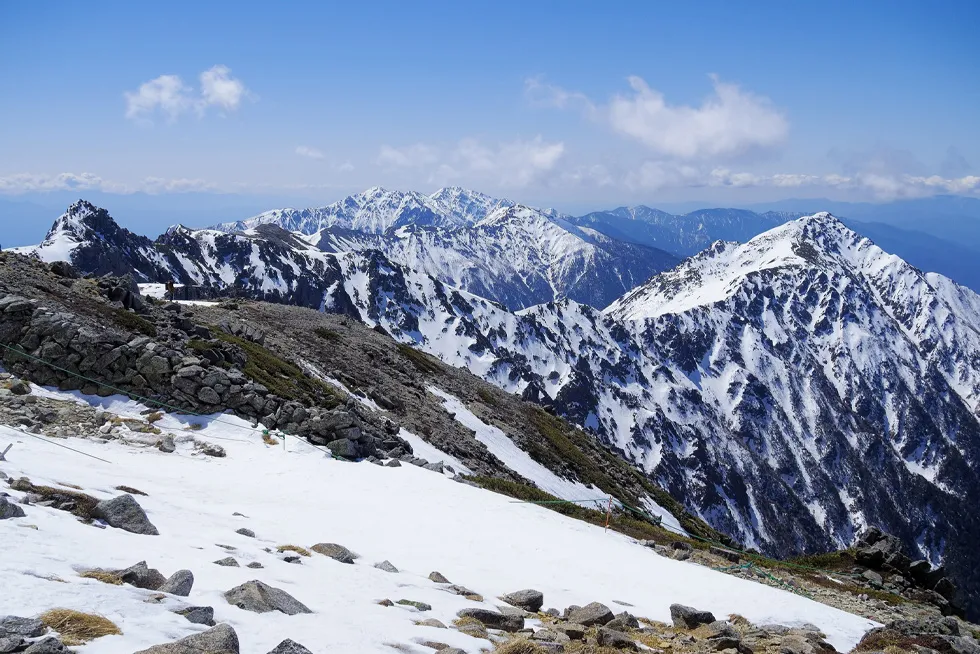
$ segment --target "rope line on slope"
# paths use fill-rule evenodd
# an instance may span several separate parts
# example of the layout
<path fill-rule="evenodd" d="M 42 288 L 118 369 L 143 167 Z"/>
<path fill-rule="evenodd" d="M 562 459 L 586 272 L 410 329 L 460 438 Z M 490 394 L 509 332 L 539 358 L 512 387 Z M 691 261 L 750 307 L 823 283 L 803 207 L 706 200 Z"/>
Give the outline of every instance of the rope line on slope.
<path fill-rule="evenodd" d="M 96 460 L 114 465 L 113 462 L 107 460 L 70 447 L 50 440 L 39 435 L 27 431 L 14 426 L 6 425 L 2 425 L 10 430 L 36 438 L 45 442 L 71 451 Z"/>
<path fill-rule="evenodd" d="M 108 384 L 73 371 L 31 354 L 18 347 L 17 348 L 0 342 L 0 347 L 12 352 L 18 356 L 27 358 L 74 377 L 113 391 L 137 401 L 154 405 L 221 424 L 251 432 L 267 433 L 269 430 L 237 424 L 212 415 L 198 413 L 188 409 L 183 408 L 152 398 L 140 395 Z M 322 449 L 299 436 L 276 430 L 277 434 L 282 436 L 285 443 L 286 435 L 338 460 L 345 461 L 349 460 L 332 453 L 329 449 Z M 250 442 L 236 439 L 207 435 L 208 438 L 238 442 Z"/>

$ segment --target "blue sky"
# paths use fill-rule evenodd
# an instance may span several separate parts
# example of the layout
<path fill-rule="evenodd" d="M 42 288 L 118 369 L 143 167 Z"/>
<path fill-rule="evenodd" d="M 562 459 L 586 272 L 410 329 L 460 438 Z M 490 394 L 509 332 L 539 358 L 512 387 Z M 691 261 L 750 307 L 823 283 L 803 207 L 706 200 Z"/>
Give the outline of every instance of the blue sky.
<path fill-rule="evenodd" d="M 636 202 L 652 204 L 693 200 L 724 204 L 803 196 L 878 201 L 940 193 L 980 195 L 980 38 L 980 2 L 907 2 L 502 2 L 262 3 L 0 2 L 0 195 L 29 202 L 62 190 L 167 195 L 198 192 L 297 204 L 325 203 L 372 185 L 427 191 L 452 183 L 567 211 Z"/>

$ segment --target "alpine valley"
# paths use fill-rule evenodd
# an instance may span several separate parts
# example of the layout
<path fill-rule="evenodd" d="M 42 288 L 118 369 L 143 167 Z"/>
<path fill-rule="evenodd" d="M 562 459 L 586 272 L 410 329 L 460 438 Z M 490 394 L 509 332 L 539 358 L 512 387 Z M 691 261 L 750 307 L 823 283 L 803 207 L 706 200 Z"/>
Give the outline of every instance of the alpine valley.
<path fill-rule="evenodd" d="M 864 527 L 875 526 L 895 535 L 914 557 L 945 568 L 960 587 L 960 599 L 975 614 L 980 596 L 980 528 L 976 503 L 980 495 L 980 295 L 940 274 L 928 273 L 892 255 L 829 213 L 807 215 L 714 209 L 678 216 L 641 207 L 571 217 L 452 187 L 429 196 L 374 188 L 323 208 L 282 209 L 205 229 L 174 227 L 153 241 L 120 228 L 107 212 L 81 200 L 56 220 L 42 244 L 18 251 L 50 262 L 66 260 L 85 275 L 130 275 L 142 285 L 176 281 L 188 299 L 235 297 L 290 304 L 346 315 L 568 418 L 658 483 L 697 517 L 743 544 L 772 556 L 820 552 L 850 547 Z"/>

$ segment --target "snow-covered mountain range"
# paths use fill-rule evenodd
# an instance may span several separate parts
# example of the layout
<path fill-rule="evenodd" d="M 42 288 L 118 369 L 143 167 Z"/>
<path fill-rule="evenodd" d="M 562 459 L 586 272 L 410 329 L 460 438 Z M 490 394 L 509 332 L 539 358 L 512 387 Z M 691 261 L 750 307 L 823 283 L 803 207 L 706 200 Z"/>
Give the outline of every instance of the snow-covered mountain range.
<path fill-rule="evenodd" d="M 972 597 L 980 593 L 980 563 L 974 545 L 980 534 L 972 500 L 980 496 L 980 296 L 940 275 L 924 273 L 861 236 L 827 213 L 782 223 L 744 243 L 719 242 L 637 287 L 637 276 L 621 283 L 627 289 L 604 310 L 566 298 L 552 285 L 553 299 L 515 312 L 486 297 L 485 276 L 453 277 L 454 270 L 432 267 L 449 256 L 493 262 L 490 235 L 500 241 L 500 260 L 535 261 L 527 252 L 559 251 L 572 236 L 597 248 L 608 236 L 517 205 L 497 207 L 463 227 L 426 219 L 419 225 L 378 218 L 385 231 L 368 233 L 333 224 L 293 233 L 273 220 L 238 231 L 172 229 L 154 243 L 110 227 L 95 207 L 74 206 L 36 251 L 44 258 L 68 254 L 77 265 L 124 263 L 145 279 L 164 271 L 174 279 L 212 285 L 249 296 L 347 313 L 513 392 L 550 405 L 615 448 L 713 526 L 765 552 L 784 554 L 850 545 L 860 527 L 873 524 L 899 536 L 909 548 L 935 564 L 944 563 Z M 501 280 L 527 271 L 516 265 L 498 269 Z M 482 235 L 479 247 L 462 239 Z"/>

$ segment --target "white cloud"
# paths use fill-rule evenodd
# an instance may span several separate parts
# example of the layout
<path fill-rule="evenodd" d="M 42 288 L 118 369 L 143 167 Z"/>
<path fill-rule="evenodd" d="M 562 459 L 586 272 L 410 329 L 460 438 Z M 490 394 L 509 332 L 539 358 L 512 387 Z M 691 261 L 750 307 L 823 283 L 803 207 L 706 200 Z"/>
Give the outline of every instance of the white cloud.
<path fill-rule="evenodd" d="M 155 113 L 158 109 L 167 116 L 170 121 L 176 120 L 179 115 L 192 107 L 194 103 L 190 94 L 191 90 L 185 86 L 180 77 L 175 75 L 162 75 L 141 85 L 137 91 L 123 93 L 127 104 L 126 117 L 132 119 L 139 119 Z"/>
<path fill-rule="evenodd" d="M 322 160 L 324 156 L 323 152 L 313 147 L 300 145 L 302 146 L 296 147 L 295 152 L 297 155 L 313 159 Z"/>
<path fill-rule="evenodd" d="M 163 75 L 144 83 L 135 91 L 123 93 L 126 103 L 126 118 L 148 122 L 159 112 L 163 114 L 171 123 L 184 113 L 194 110 L 200 115 L 204 115 L 209 107 L 216 107 L 225 112 L 236 111 L 245 97 L 254 97 L 241 80 L 231 77 L 231 70 L 225 65 L 216 65 L 200 74 L 200 93 L 187 86 L 178 75 Z"/>
<path fill-rule="evenodd" d="M 377 160 L 378 165 L 390 168 L 420 168 L 435 164 L 440 158 L 439 149 L 421 142 L 401 149 L 386 145 L 381 147 Z"/>
<path fill-rule="evenodd" d="M 781 144 L 789 132 L 788 120 L 768 99 L 744 90 L 735 84 L 724 82 L 712 75 L 713 93 L 698 106 L 670 105 L 661 92 L 650 87 L 645 80 L 637 76 L 628 77 L 632 93 L 615 95 L 605 106 L 594 102 L 582 93 L 569 91 L 535 78 L 525 79 L 525 95 L 532 105 L 562 108 L 578 106 L 591 118 L 607 125 L 615 132 L 638 141 L 653 151 L 665 157 L 691 161 L 712 158 L 733 158 L 754 151 L 772 148 Z"/>
<path fill-rule="evenodd" d="M 345 161 L 345 162 L 337 166 L 336 169 L 339 172 L 350 172 L 355 169 L 354 165 L 349 161 Z"/>
<path fill-rule="evenodd" d="M 643 79 L 635 76 L 628 79 L 634 93 L 628 96 L 620 95 L 613 98 L 604 112 L 612 128 L 620 133 L 634 138 L 660 154 L 687 160 L 740 155 L 755 149 L 772 147 L 782 143 L 788 132 L 788 124 L 781 112 L 772 107 L 768 100 L 742 90 L 736 84 L 724 83 L 712 76 L 714 93 L 698 107 L 668 105 L 662 93 L 649 87 Z"/>
<path fill-rule="evenodd" d="M 231 78 L 231 70 L 225 65 L 216 65 L 199 75 L 201 89 L 201 102 L 204 107 L 211 106 L 216 106 L 232 112 L 237 109 L 248 91 L 240 79 Z"/>

